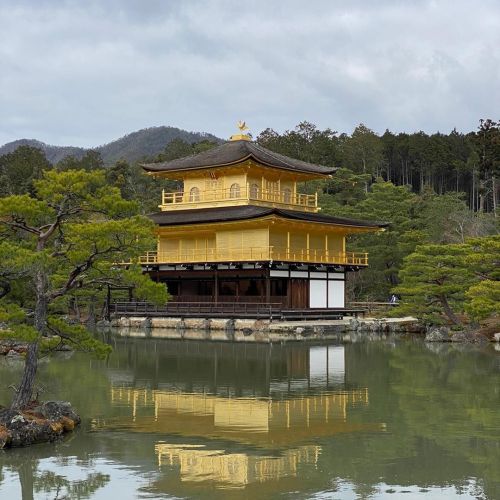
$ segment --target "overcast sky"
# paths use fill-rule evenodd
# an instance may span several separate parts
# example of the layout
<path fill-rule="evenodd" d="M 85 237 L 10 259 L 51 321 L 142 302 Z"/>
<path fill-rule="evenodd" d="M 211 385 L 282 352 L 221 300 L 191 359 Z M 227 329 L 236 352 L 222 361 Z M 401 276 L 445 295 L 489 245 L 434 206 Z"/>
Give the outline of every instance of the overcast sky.
<path fill-rule="evenodd" d="M 389 1 L 317 0 L 284 1 L 98 0 L 0 0 L 0 144 L 20 138 L 34 138 L 56 145 L 97 146 L 141 128 L 167 124 L 189 130 L 210 132 L 224 138 L 234 133 L 236 120 L 245 119 L 255 135 L 268 126 L 282 132 L 304 120 L 348 134 L 361 122 L 376 131 L 426 131 L 475 130 L 481 117 L 500 118 L 500 0 Z"/>

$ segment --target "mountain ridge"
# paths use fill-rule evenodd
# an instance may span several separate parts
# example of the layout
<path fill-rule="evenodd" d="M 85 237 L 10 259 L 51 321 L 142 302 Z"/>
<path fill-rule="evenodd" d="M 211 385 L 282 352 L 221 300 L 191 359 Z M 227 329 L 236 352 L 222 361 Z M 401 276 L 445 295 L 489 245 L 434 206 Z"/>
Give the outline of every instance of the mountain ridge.
<path fill-rule="evenodd" d="M 91 148 L 85 148 L 73 146 L 58 146 L 47 144 L 36 139 L 19 139 L 0 146 L 0 156 L 13 152 L 20 146 L 26 145 L 39 148 L 43 151 L 50 163 L 55 164 L 68 156 L 73 156 L 80 160 L 88 151 L 96 151 L 100 153 L 105 165 L 111 165 L 120 159 L 124 159 L 131 163 L 139 160 L 158 155 L 173 139 L 180 139 L 190 143 L 206 140 L 221 142 L 223 140 L 211 134 L 204 132 L 192 132 L 169 126 L 150 127 L 134 131 L 106 144 Z"/>

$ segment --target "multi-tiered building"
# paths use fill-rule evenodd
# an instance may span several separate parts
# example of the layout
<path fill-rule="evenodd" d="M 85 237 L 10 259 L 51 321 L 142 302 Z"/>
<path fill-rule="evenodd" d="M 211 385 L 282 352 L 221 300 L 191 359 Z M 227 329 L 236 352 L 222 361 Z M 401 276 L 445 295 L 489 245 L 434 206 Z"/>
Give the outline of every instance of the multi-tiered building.
<path fill-rule="evenodd" d="M 157 227 L 157 251 L 146 255 L 142 262 L 153 278 L 166 284 L 174 301 L 223 303 L 234 302 L 277 304 L 289 309 L 330 308 L 344 308 L 345 273 L 368 266 L 368 254 L 348 252 L 346 248 L 346 235 L 381 230 L 382 224 L 323 215 L 319 211 L 317 194 L 304 194 L 299 191 L 300 182 L 325 178 L 334 173 L 334 169 L 297 160 L 272 152 L 251 141 L 249 136 L 241 134 L 231 137 L 229 142 L 199 154 L 167 162 L 143 165 L 146 172 L 154 177 L 181 180 L 184 188 L 176 192 L 163 192 L 160 211 L 151 216 Z"/>

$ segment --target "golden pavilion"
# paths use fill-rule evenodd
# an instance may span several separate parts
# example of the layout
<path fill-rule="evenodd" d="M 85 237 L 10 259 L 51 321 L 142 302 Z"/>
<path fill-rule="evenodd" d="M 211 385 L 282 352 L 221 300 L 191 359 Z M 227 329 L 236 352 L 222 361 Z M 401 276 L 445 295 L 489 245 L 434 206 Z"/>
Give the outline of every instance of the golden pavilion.
<path fill-rule="evenodd" d="M 162 163 L 146 164 L 142 166 L 147 173 L 158 178 L 180 180 L 183 188 L 176 192 L 163 192 L 160 211 L 150 216 L 157 227 L 157 250 L 144 256 L 141 261 L 154 280 L 165 282 L 174 301 L 218 304 L 229 303 L 274 304 L 292 310 L 323 309 L 341 309 L 345 307 L 345 278 L 347 272 L 356 271 L 368 265 L 368 254 L 347 252 L 346 237 L 351 234 L 382 230 L 384 224 L 343 218 L 320 214 L 317 194 L 304 194 L 299 191 L 300 182 L 330 177 L 336 169 L 289 158 L 264 148 L 242 132 L 215 148 L 198 154 Z"/>

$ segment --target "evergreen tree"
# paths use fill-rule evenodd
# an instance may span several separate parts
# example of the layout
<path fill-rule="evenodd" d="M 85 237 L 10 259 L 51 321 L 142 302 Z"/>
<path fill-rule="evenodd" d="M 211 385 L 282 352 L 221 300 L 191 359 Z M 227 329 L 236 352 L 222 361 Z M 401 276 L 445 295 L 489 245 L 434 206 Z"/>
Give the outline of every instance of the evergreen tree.
<path fill-rule="evenodd" d="M 25 340 L 29 343 L 23 376 L 12 403 L 13 408 L 23 407 L 31 400 L 37 367 L 37 358 L 41 347 L 51 348 L 63 343 L 104 356 L 110 348 L 92 337 L 84 328 L 71 326 L 53 313 L 63 299 L 83 291 L 110 285 L 126 284 L 136 287 L 137 296 L 161 302 L 168 298 L 164 286 L 155 283 L 143 274 L 140 267 L 132 265 L 127 269 L 115 265 L 121 261 L 134 262 L 138 256 L 153 244 L 151 221 L 138 215 L 136 203 L 124 200 L 117 188 L 106 185 L 104 171 L 71 170 L 62 172 L 50 170 L 44 172 L 43 179 L 34 182 L 35 195 L 14 195 L 0 198 L 0 255 L 10 256 L 0 262 L 0 278 L 4 292 L 0 303 L 1 321 L 8 323 L 8 330 L 2 330 L 3 336 Z M 22 302 L 11 296 L 12 284 L 22 280 L 28 285 Z"/>
<path fill-rule="evenodd" d="M 468 311 L 474 319 L 483 319 L 490 315 L 498 313 L 498 300 L 500 277 L 500 235 L 469 240 L 464 244 L 432 245 L 422 245 L 404 259 L 404 264 L 400 272 L 401 284 L 393 290 L 402 296 L 402 301 L 397 314 L 408 313 L 433 322 L 441 322 L 443 315 L 454 324 L 458 325 L 464 322 L 463 312 Z"/>
<path fill-rule="evenodd" d="M 333 214 L 390 223 L 384 232 L 355 236 L 350 236 L 349 247 L 352 251 L 369 252 L 369 268 L 351 276 L 354 297 L 358 299 L 362 296 L 373 300 L 387 300 L 391 290 L 398 282 L 398 273 L 404 257 L 415 248 L 416 243 L 421 243 L 423 235 L 414 231 L 416 227 L 414 211 L 416 202 L 416 195 L 410 192 L 408 188 L 380 180 L 371 186 L 371 190 L 364 199 L 352 207 L 346 206 L 342 207 L 338 206 L 336 212 L 328 211 Z"/>
<path fill-rule="evenodd" d="M 41 149 L 36 148 L 29 146 L 19 146 L 14 152 L 0 156 L 0 196 L 4 196 L 16 194 L 33 193 L 33 181 L 41 178 L 43 171 L 52 168 Z"/>

